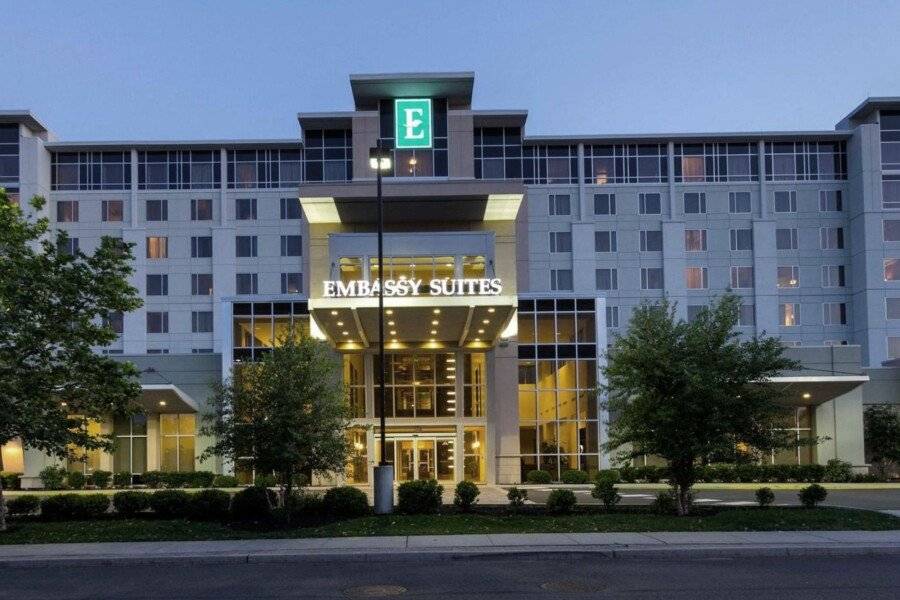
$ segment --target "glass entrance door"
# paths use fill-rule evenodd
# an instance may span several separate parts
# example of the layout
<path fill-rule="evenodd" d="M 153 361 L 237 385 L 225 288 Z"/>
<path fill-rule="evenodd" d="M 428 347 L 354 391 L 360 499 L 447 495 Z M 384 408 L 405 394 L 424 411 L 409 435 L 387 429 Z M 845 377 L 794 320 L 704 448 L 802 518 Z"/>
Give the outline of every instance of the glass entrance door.
<path fill-rule="evenodd" d="M 399 434 L 389 435 L 386 444 L 386 453 L 390 462 L 393 458 L 396 481 L 401 482 L 424 479 L 434 479 L 452 482 L 455 477 L 455 434 L 440 434 L 413 436 Z M 376 455 L 381 455 L 376 444 Z"/>
<path fill-rule="evenodd" d="M 417 474 L 417 479 L 434 479 L 436 474 L 435 469 L 435 440 L 429 439 L 424 440 L 420 439 L 416 441 L 417 453 L 417 463 L 418 467 Z"/>

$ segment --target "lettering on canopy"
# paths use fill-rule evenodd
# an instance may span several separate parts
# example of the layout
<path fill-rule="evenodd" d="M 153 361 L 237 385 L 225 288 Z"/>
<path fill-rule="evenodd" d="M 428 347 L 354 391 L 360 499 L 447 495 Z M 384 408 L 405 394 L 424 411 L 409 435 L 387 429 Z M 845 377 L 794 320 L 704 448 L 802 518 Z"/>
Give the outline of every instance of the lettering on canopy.
<path fill-rule="evenodd" d="M 485 279 L 472 278 L 458 279 L 433 279 L 427 282 L 423 279 L 406 278 L 384 280 L 384 297 L 448 296 L 495 296 L 502 293 L 502 283 L 499 278 Z M 323 284 L 323 296 L 329 298 L 378 297 L 381 287 L 381 281 L 354 280 L 350 281 L 325 280 Z"/>

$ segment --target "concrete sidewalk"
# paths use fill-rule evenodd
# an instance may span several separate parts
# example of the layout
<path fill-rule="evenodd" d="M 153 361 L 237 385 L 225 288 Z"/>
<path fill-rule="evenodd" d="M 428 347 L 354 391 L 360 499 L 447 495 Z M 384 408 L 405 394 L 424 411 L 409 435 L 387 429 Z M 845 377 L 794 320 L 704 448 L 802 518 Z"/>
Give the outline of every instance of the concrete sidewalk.
<path fill-rule="evenodd" d="M 734 532 L 575 533 L 565 534 L 512 534 L 319 538 L 223 541 L 154 542 L 79 544 L 17 545 L 0 546 L 0 567 L 57 565 L 62 564 L 86 565 L 178 564 L 191 563 L 234 563 L 324 561 L 442 560 L 476 555 L 513 556 L 534 555 L 567 556 L 588 554 L 606 558 L 655 558 L 883 554 L 900 555 L 900 530 L 888 531 Z"/>

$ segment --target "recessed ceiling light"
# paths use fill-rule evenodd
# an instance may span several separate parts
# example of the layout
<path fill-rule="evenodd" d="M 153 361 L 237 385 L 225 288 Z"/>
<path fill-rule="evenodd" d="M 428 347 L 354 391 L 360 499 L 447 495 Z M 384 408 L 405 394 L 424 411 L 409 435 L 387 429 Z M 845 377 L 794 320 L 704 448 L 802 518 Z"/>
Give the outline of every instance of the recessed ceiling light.
<path fill-rule="evenodd" d="M 432 319 L 431 324 L 436 326 L 439 325 L 439 321 L 437 320 L 433 320 Z"/>
<path fill-rule="evenodd" d="M 811 394 L 807 392 L 808 393 L 803 393 L 802 397 L 804 398 L 802 399 L 809 399 L 811 398 Z"/>
<path fill-rule="evenodd" d="M 393 310 L 392 309 L 388 309 L 384 312 L 386 312 L 386 314 L 391 315 L 393 314 Z"/>
<path fill-rule="evenodd" d="M 437 334 L 437 330 L 432 330 L 430 331 L 431 335 L 435 335 Z"/>
<path fill-rule="evenodd" d="M 331 313 L 331 315 L 335 315 L 334 316 L 338 315 L 338 311 L 336 310 L 332 310 Z"/>
<path fill-rule="evenodd" d="M 348 331 L 344 331 L 341 333 L 345 336 L 349 335 L 349 332 Z"/>
<path fill-rule="evenodd" d="M 480 334 L 482 334 L 486 331 L 483 329 L 479 329 L 478 332 Z"/>
<path fill-rule="evenodd" d="M 342 321 L 337 321 L 336 323 L 338 327 L 343 326 L 343 322 Z"/>
<path fill-rule="evenodd" d="M 491 307 L 487 309 L 489 313 L 493 313 L 495 312 L 495 308 Z"/>
<path fill-rule="evenodd" d="M 436 342 L 435 338 L 430 338 L 430 343 L 434 343 Z"/>
<path fill-rule="evenodd" d="M 490 322 L 490 320 L 489 319 L 485 319 L 481 322 L 483 322 L 483 324 L 489 324 Z"/>
<path fill-rule="evenodd" d="M 159 401 L 159 406 L 166 406 L 166 401 Z"/>
<path fill-rule="evenodd" d="M 390 333 L 391 336 L 396 335 L 396 331 L 395 330 L 391 330 Z"/>
<path fill-rule="evenodd" d="M 389 326 L 393 326 L 395 325 L 395 321 L 391 320 L 387 322 Z"/>
<path fill-rule="evenodd" d="M 481 341 L 480 338 L 476 338 L 475 337 L 474 342 L 479 342 Z"/>
<path fill-rule="evenodd" d="M 67 402 L 61 402 L 60 405 L 62 407 L 66 407 L 68 406 Z"/>
<path fill-rule="evenodd" d="M 433 313 L 436 314 L 440 314 L 441 310 L 437 308 L 435 308 L 434 310 L 433 308 Z"/>

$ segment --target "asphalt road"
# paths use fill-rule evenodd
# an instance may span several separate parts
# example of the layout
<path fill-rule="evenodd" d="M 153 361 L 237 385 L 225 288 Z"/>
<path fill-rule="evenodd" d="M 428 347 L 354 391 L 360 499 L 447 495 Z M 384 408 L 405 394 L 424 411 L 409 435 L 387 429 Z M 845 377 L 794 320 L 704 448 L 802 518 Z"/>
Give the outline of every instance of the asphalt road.
<path fill-rule="evenodd" d="M 569 598 L 678 599 L 754 600 L 767 599 L 813 600 L 895 599 L 900 588 L 900 560 L 895 556 L 757 558 L 677 560 L 608 559 L 599 557 L 489 558 L 484 556 L 446 561 L 344 562 L 319 563 L 123 566 L 18 568 L 0 567 L 0 597 L 19 600 L 118 599 L 211 599 L 354 598 L 379 597 L 444 599 L 451 598 L 513 598 L 517 600 Z"/>
<path fill-rule="evenodd" d="M 825 505 L 875 510 L 900 510 L 900 486 L 896 489 L 882 490 L 829 490 Z M 711 490 L 695 492 L 695 502 L 699 505 L 755 505 L 755 490 Z M 649 504 L 658 492 L 653 490 L 630 489 L 620 489 L 619 493 L 623 496 L 621 504 Z M 796 490 L 773 490 L 776 504 L 798 505 L 799 501 Z M 528 489 L 529 499 L 537 503 L 545 503 L 550 489 Z M 591 497 L 589 490 L 577 490 L 576 494 L 579 504 L 595 504 L 599 502 Z"/>

